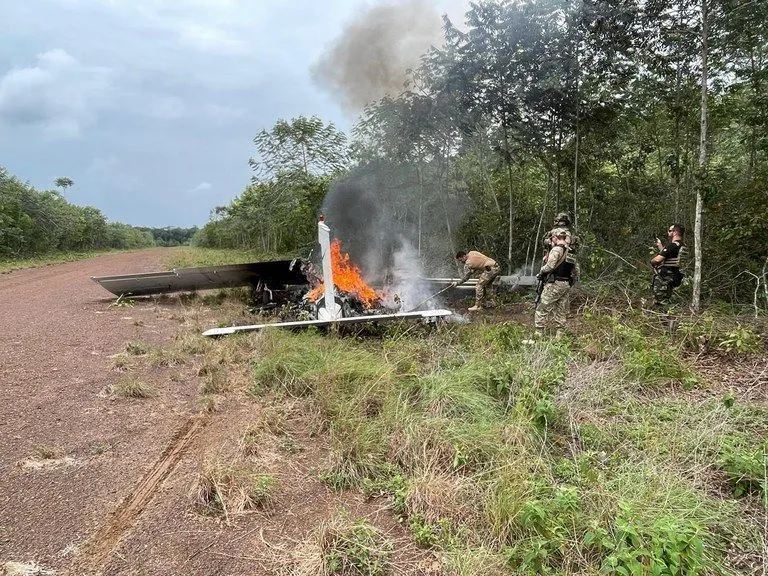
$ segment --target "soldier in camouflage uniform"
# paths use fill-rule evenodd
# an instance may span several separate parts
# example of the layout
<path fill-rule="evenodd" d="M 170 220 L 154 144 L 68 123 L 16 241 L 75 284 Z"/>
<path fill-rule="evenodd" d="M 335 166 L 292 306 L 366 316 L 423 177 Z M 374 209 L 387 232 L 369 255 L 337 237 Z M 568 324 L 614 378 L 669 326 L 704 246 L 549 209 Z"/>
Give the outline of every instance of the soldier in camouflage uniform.
<path fill-rule="evenodd" d="M 580 271 L 577 260 L 569 261 L 568 231 L 559 230 L 552 240 L 552 246 L 548 253 L 546 260 L 536 278 L 545 283 L 540 300 L 536 308 L 534 322 L 537 335 L 542 336 L 546 329 L 550 317 L 557 328 L 556 336 L 561 337 L 565 330 L 567 314 L 569 309 L 569 292 L 572 286 L 578 279 Z"/>
<path fill-rule="evenodd" d="M 683 224 L 672 224 L 668 230 L 669 241 L 665 246 L 658 237 L 656 241 L 656 246 L 659 252 L 651 261 L 654 273 L 652 284 L 652 289 L 654 296 L 654 306 L 659 311 L 665 313 L 669 310 L 673 289 L 682 283 L 683 275 L 680 269 L 681 261 L 684 250 L 682 239 L 685 231 Z"/>
<path fill-rule="evenodd" d="M 567 212 L 559 212 L 554 218 L 553 224 L 554 228 L 546 232 L 542 240 L 542 244 L 544 245 L 545 257 L 553 245 L 553 239 L 562 231 L 566 232 L 570 253 L 575 256 L 580 246 L 580 240 L 576 234 L 571 230 L 571 219 Z"/>
<path fill-rule="evenodd" d="M 477 311 L 482 309 L 486 297 L 486 293 L 491 291 L 491 284 L 500 275 L 500 266 L 492 259 L 479 252 L 475 251 L 466 252 L 460 251 L 456 254 L 456 259 L 464 264 L 464 275 L 460 280 L 451 284 L 451 286 L 455 287 L 466 282 L 472 275 L 480 273 L 476 287 L 476 298 L 475 305 L 467 309 L 470 311 Z"/>

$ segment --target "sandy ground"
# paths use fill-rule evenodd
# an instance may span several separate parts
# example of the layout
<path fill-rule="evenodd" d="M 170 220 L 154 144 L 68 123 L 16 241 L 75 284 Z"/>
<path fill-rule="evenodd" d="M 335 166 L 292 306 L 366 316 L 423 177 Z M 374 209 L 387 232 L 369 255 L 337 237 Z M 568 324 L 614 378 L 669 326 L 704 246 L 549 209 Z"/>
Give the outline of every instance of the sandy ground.
<path fill-rule="evenodd" d="M 163 270 L 169 251 L 157 249 L 97 257 L 89 260 L 0 274 L 0 526 L 0 568 L 11 562 L 26 563 L 32 574 L 274 574 L 291 558 L 295 547 L 326 519 L 344 510 L 351 517 L 367 517 L 399 543 L 404 535 L 384 502 L 364 502 L 359 494 L 333 494 L 317 480 L 317 470 L 328 453 L 323 439 L 311 434 L 300 414 L 288 420 L 292 447 L 289 456 L 276 451 L 271 468 L 281 487 L 271 511 L 254 513 L 228 521 L 200 514 L 189 497 L 205 460 L 233 445 L 246 427 L 257 418 L 261 405 L 242 393 L 229 394 L 217 411 L 208 414 L 200 409 L 199 380 L 189 367 L 184 377 L 172 377 L 169 369 L 145 367 L 130 375 L 151 383 L 158 391 L 156 398 L 122 399 L 110 392 L 127 375 L 115 368 L 115 358 L 131 341 L 166 347 L 180 330 L 182 302 L 177 298 L 148 299 L 131 307 L 116 307 L 112 296 L 89 278 L 93 276 Z M 426 574 L 434 563 L 429 554 L 403 541 L 400 552 L 409 558 L 401 573 Z M 214 311 L 207 328 L 219 322 Z"/>

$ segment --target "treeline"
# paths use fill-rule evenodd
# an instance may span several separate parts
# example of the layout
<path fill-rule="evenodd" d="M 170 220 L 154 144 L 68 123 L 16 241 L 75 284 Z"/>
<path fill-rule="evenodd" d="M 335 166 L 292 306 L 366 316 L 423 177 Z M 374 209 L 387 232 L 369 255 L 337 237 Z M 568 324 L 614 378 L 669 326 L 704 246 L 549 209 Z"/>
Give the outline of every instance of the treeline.
<path fill-rule="evenodd" d="M 443 47 L 427 53 L 402 94 L 370 105 L 356 124 L 351 145 L 337 131 L 314 118 L 283 122 L 257 136 L 256 181 L 228 207 L 219 207 L 197 238 L 204 245 L 257 247 L 272 250 L 297 250 L 313 241 L 313 220 L 331 180 L 366 169 L 379 170 L 373 181 L 390 233 L 409 237 L 427 267 L 445 265 L 456 247 L 480 249 L 504 263 L 505 271 L 531 265 L 538 258 L 540 237 L 557 211 L 571 211 L 583 241 L 582 262 L 592 278 L 627 272 L 644 280 L 637 263 L 647 261 L 653 241 L 673 221 L 686 225 L 689 254 L 701 248 L 702 295 L 729 299 L 750 296 L 766 278 L 768 232 L 768 3 L 739 0 L 591 0 L 575 3 L 534 0 L 526 2 L 482 1 L 472 5 L 461 30 L 446 21 Z M 694 247 L 697 195 L 700 200 L 701 242 Z"/>
<path fill-rule="evenodd" d="M 157 228 L 143 227 L 136 227 L 136 229 L 142 232 L 146 232 L 150 234 L 154 240 L 155 245 L 162 247 L 172 247 L 189 245 L 191 240 L 199 230 L 196 225 L 190 228 L 170 227 Z"/>
<path fill-rule="evenodd" d="M 38 191 L 8 173 L 4 168 L 0 167 L 0 258 L 6 259 L 36 256 L 52 252 L 83 251 L 105 249 L 130 249 L 154 246 L 155 242 L 151 233 L 120 223 L 109 222 L 97 208 L 72 205 L 57 191 Z"/>

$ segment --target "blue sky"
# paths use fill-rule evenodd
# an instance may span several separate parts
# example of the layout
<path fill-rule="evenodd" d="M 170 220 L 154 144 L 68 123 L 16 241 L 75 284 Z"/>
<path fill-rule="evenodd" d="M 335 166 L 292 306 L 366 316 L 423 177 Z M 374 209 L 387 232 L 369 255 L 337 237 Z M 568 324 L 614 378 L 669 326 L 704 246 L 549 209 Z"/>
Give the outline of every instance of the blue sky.
<path fill-rule="evenodd" d="M 0 2 L 0 18 L 4 31 L 0 41 L 0 165 L 39 189 L 49 189 L 57 176 L 71 177 L 76 184 L 65 193 L 71 203 L 98 207 L 109 220 L 149 226 L 187 226 L 204 224 L 214 206 L 229 203 L 248 184 L 251 173 L 246 160 L 254 153 L 252 139 L 260 129 L 272 127 L 277 119 L 314 114 L 348 131 L 355 121 L 355 111 L 342 109 L 341 100 L 312 83 L 310 70 L 352 21 L 377 3 L 346 0 L 26 0 Z M 462 0 L 432 0 L 435 19 L 444 11 L 460 19 Z M 425 3 L 429 0 L 386 0 L 394 3 Z"/>

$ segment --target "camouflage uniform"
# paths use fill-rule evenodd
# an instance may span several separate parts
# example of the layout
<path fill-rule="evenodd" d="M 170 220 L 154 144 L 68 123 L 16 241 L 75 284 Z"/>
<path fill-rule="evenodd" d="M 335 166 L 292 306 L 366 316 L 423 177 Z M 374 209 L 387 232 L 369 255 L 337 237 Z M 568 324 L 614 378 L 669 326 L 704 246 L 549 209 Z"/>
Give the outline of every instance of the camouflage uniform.
<path fill-rule="evenodd" d="M 652 282 L 652 289 L 654 297 L 654 306 L 660 311 L 666 313 L 669 309 L 674 288 L 680 285 L 682 278 L 682 274 L 680 270 L 681 259 L 684 251 L 682 243 L 673 241 L 665 246 L 659 254 L 665 258 L 662 264 L 654 268 L 654 274 Z"/>
<path fill-rule="evenodd" d="M 557 237 L 561 232 L 566 232 L 566 242 L 569 247 L 569 254 L 575 257 L 580 247 L 580 238 L 570 230 L 571 220 L 567 213 L 563 212 L 556 215 L 553 223 L 554 227 L 543 235 L 542 242 L 546 254 L 553 245 L 553 239 Z"/>
<path fill-rule="evenodd" d="M 567 314 L 569 310 L 569 292 L 572 285 L 578 278 L 579 272 L 578 262 L 568 262 L 568 246 L 554 245 L 549 252 L 546 261 L 538 275 L 545 280 L 545 285 L 535 312 L 534 322 L 537 333 L 542 334 L 546 328 L 550 317 L 557 328 L 557 336 L 561 335 L 566 325 Z M 567 236 L 561 232 L 563 240 Z"/>
<path fill-rule="evenodd" d="M 492 282 L 500 275 L 500 266 L 492 259 L 476 251 L 471 251 L 466 254 L 466 260 L 464 263 L 463 276 L 455 285 L 459 285 L 467 281 L 473 275 L 480 272 L 475 291 L 476 299 L 474 309 L 482 309 L 487 293 L 490 295 Z"/>

